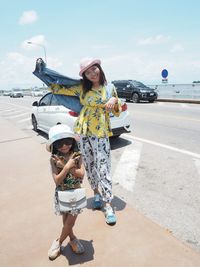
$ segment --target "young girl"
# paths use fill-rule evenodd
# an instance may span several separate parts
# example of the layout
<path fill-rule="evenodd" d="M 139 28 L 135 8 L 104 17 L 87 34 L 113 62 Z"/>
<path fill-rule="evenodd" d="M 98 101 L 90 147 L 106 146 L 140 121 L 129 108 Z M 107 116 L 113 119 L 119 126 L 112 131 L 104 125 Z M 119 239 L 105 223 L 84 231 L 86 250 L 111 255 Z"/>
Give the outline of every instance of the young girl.
<path fill-rule="evenodd" d="M 67 125 L 59 124 L 51 128 L 49 132 L 49 139 L 46 146 L 47 150 L 52 153 L 51 155 L 50 162 L 52 173 L 53 178 L 56 185 L 54 201 L 55 207 L 55 213 L 58 215 L 62 215 L 63 223 L 63 227 L 61 232 L 60 237 L 53 241 L 52 245 L 48 252 L 48 256 L 50 260 L 54 260 L 60 253 L 61 245 L 65 239 L 69 236 L 70 240 L 69 244 L 73 252 L 80 254 L 84 252 L 84 247 L 74 234 L 73 229 L 77 216 L 82 210 L 76 210 L 72 212 L 62 213 L 60 212 L 58 204 L 58 190 L 64 190 L 80 188 L 84 174 L 84 169 L 81 156 L 73 157 L 74 152 L 77 151 L 77 146 L 74 133 L 70 129 Z"/>
<path fill-rule="evenodd" d="M 52 84 L 50 89 L 55 94 L 71 95 L 79 97 L 80 101 L 83 106 L 74 128 L 75 133 L 79 134 L 80 138 L 80 149 L 83 156 L 84 163 L 90 185 L 94 192 L 93 209 L 99 209 L 103 206 L 102 199 L 105 203 L 105 217 L 108 224 L 116 224 L 116 216 L 111 206 L 111 202 L 113 197 L 112 190 L 111 167 L 111 158 L 109 138 L 112 134 L 109 112 L 116 116 L 120 116 L 121 107 L 114 84 L 107 85 L 106 77 L 101 67 L 101 61 L 98 59 L 83 59 L 80 64 L 80 70 L 79 75 L 82 77 L 80 85 L 69 88 L 56 84 Z"/>

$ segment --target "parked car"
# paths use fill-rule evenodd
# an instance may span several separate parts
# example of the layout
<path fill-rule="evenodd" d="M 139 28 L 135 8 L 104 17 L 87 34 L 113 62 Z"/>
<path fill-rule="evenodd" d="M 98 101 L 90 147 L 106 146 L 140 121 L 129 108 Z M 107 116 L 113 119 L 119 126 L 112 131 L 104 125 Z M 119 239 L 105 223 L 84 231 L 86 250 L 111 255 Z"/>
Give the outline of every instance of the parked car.
<path fill-rule="evenodd" d="M 24 97 L 24 94 L 22 93 L 23 92 L 17 89 L 15 89 L 10 93 L 10 97 L 16 98 L 18 97 L 21 98 L 19 97 Z"/>
<path fill-rule="evenodd" d="M 40 97 L 44 95 L 44 92 L 43 91 L 39 89 L 36 89 L 32 91 L 31 94 L 33 97 Z"/>
<path fill-rule="evenodd" d="M 3 96 L 10 96 L 11 92 L 9 91 L 4 91 L 3 94 Z"/>
<path fill-rule="evenodd" d="M 148 87 L 142 83 L 138 81 L 134 80 L 116 80 L 111 82 L 115 85 L 119 97 L 122 98 L 123 98 L 134 103 L 137 103 L 141 101 L 147 101 L 151 103 L 155 101 L 156 100 L 158 95 L 157 94 L 152 88 Z"/>
<path fill-rule="evenodd" d="M 49 128 L 57 124 L 61 123 L 69 125 L 72 129 L 82 107 L 78 98 L 74 96 L 70 96 L 56 95 L 50 92 L 45 95 L 38 101 L 34 101 L 32 105 L 32 112 L 31 116 L 33 128 L 34 131 L 40 130 L 48 134 Z M 130 132 L 130 117 L 129 113 L 127 109 L 127 104 L 123 101 L 122 111 L 119 117 L 116 117 L 111 114 L 110 113 L 112 132 L 113 130 L 113 136 L 117 137 L 124 133 Z"/>

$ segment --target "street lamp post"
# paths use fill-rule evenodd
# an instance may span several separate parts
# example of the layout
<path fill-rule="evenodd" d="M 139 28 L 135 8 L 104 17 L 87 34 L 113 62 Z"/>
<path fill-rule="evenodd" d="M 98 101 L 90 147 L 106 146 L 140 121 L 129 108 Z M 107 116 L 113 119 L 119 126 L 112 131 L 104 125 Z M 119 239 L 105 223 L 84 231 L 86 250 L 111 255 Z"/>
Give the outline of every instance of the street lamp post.
<path fill-rule="evenodd" d="M 45 62 L 47 66 L 47 61 L 46 50 L 45 46 L 40 44 L 29 41 L 26 43 L 30 44 L 42 47 L 44 51 L 45 61 Z"/>

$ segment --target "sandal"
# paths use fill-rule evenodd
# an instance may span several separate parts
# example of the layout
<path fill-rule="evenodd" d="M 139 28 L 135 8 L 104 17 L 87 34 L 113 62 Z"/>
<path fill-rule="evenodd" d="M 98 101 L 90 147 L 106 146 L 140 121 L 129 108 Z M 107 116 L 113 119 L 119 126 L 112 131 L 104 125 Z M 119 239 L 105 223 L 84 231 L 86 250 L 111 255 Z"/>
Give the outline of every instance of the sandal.
<path fill-rule="evenodd" d="M 99 194 L 95 194 L 93 202 L 93 209 L 101 209 L 103 205 L 101 198 L 101 195 Z"/>
<path fill-rule="evenodd" d="M 79 240 L 77 238 L 73 239 L 73 240 L 69 242 L 69 244 L 73 252 L 77 254 L 81 254 L 85 252 L 84 246 L 81 244 L 80 240 Z"/>
<path fill-rule="evenodd" d="M 105 213 L 106 223 L 110 225 L 114 225 L 116 222 L 116 215 L 115 215 L 113 210 L 112 207 L 106 207 L 105 209 Z"/>
<path fill-rule="evenodd" d="M 58 239 L 56 240 L 54 240 L 48 252 L 48 256 L 50 260 L 54 260 L 60 255 L 60 251 L 61 247 Z"/>

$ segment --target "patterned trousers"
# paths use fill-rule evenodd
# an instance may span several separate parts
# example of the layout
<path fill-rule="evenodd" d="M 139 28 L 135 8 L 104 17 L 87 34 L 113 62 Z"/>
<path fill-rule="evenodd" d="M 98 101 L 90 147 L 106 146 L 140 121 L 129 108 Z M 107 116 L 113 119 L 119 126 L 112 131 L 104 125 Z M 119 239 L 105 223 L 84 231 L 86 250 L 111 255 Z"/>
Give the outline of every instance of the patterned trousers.
<path fill-rule="evenodd" d="M 80 144 L 79 142 L 81 152 L 83 157 L 84 164 L 89 182 L 92 189 L 100 189 L 103 201 L 110 203 L 113 197 L 112 192 L 111 168 L 111 157 L 110 146 L 109 137 L 101 138 L 81 135 L 80 138 Z"/>

